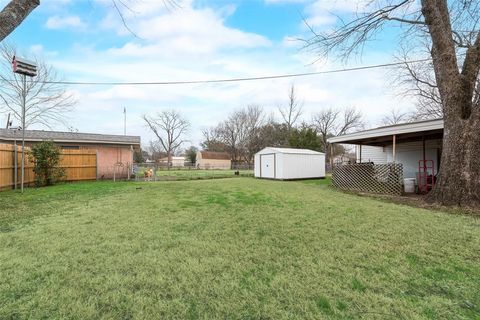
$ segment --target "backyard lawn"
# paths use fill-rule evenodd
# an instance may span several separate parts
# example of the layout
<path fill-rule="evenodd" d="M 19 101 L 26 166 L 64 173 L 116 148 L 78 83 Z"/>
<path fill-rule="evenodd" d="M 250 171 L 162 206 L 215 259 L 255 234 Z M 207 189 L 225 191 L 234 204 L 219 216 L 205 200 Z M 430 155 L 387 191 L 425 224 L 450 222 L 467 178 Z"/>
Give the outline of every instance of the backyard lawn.
<path fill-rule="evenodd" d="M 253 177 L 254 173 L 253 170 L 208 169 L 184 168 L 172 168 L 169 170 L 164 167 L 160 168 L 152 168 L 154 171 L 154 176 L 148 179 L 153 181 L 176 180 L 196 180 L 207 179 L 226 178 L 235 177 L 235 172 L 238 171 L 238 175 L 244 177 Z M 149 168 L 143 167 L 138 168 L 135 180 L 140 181 L 144 181 L 145 179 L 144 172 Z"/>
<path fill-rule="evenodd" d="M 68 184 L 40 189 L 28 189 L 23 196 L 9 191 L 0 193 L 0 319 L 143 319 L 196 318 L 261 319 L 329 318 L 352 319 L 478 319 L 480 315 L 480 219 L 471 217 L 425 210 L 342 193 L 329 188 L 328 180 L 287 182 L 234 178 L 212 180 L 156 182 L 100 182 Z"/>

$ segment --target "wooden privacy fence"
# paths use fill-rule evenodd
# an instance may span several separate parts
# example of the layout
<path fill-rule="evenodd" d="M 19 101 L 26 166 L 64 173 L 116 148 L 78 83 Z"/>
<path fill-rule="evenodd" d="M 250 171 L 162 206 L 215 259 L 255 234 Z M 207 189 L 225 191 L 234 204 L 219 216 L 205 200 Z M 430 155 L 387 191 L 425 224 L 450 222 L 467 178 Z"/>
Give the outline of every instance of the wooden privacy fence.
<path fill-rule="evenodd" d="M 60 165 L 65 171 L 64 181 L 95 180 L 97 177 L 97 155 L 96 150 L 81 149 L 79 150 L 62 150 Z M 7 144 L 0 144 L 0 189 L 14 188 L 14 180 L 15 146 Z M 34 165 L 27 155 L 25 163 L 25 177 L 24 181 L 26 185 L 34 184 L 35 179 L 35 175 L 33 171 Z M 19 186 L 21 178 L 21 146 L 17 146 L 17 185 Z M 26 152 L 31 151 L 27 147 Z"/>
<path fill-rule="evenodd" d="M 383 164 L 361 163 L 359 164 L 353 164 L 337 165 L 333 167 L 332 176 L 332 184 L 339 189 L 350 191 L 398 195 L 402 194 L 403 188 L 403 165 L 398 163 Z"/>

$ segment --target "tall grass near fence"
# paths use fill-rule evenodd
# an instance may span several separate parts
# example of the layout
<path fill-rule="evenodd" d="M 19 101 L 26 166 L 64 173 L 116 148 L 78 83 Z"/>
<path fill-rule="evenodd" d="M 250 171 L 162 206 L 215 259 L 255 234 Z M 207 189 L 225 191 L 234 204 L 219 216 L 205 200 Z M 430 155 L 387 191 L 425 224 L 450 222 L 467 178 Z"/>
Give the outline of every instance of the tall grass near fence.
<path fill-rule="evenodd" d="M 93 180 L 97 178 L 97 157 L 96 150 L 82 149 L 78 150 L 62 150 L 60 165 L 66 171 L 63 180 L 68 181 Z M 7 144 L 0 144 L 0 190 L 13 188 L 15 184 L 15 151 L 17 155 L 17 185 L 20 185 L 21 177 L 21 158 L 22 154 L 20 145 L 15 150 L 15 146 Z M 29 156 L 27 155 L 25 161 L 25 177 L 24 181 L 26 185 L 33 184 L 35 180 L 34 165 Z M 26 154 L 31 150 L 26 147 Z"/>

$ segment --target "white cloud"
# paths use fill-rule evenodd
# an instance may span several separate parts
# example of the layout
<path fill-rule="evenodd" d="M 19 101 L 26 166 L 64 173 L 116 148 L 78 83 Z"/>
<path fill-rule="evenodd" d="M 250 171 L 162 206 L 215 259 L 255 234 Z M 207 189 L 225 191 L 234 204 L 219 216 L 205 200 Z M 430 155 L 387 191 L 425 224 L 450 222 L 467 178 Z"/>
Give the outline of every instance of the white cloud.
<path fill-rule="evenodd" d="M 239 48 L 249 48 L 268 47 L 272 44 L 266 37 L 256 34 L 243 31 L 225 26 L 225 19 L 235 11 L 234 6 L 225 6 L 216 10 L 210 8 L 200 9 L 195 9 L 191 7 L 182 7 L 182 9 L 171 11 L 158 9 L 158 14 L 141 18 L 134 16 L 127 20 L 128 27 L 141 39 L 149 45 L 142 45 L 126 44 L 123 48 L 114 50 L 119 54 L 128 54 L 136 56 L 143 50 L 148 54 L 153 54 L 167 51 L 174 54 L 209 54 L 220 49 L 225 50 Z M 118 21 L 118 17 L 109 14 L 101 23 L 102 28 L 113 29 L 120 35 L 130 35 L 124 25 Z"/>
<path fill-rule="evenodd" d="M 72 15 L 68 16 L 65 16 L 61 17 L 56 15 L 54 16 L 49 17 L 46 23 L 46 27 L 50 29 L 59 29 L 70 28 L 83 29 L 87 26 L 86 25 L 80 18 L 80 17 Z"/>
<path fill-rule="evenodd" d="M 179 11 L 168 11 L 152 2 L 140 2 L 149 8 L 150 12 L 138 14 L 137 19 L 129 19 L 129 25 L 142 39 L 136 39 L 129 34 L 122 45 L 100 50 L 79 45 L 68 58 L 58 57 L 54 62 L 57 69 L 64 74 L 68 80 L 93 81 L 145 82 L 194 80 L 260 76 L 337 69 L 345 66 L 323 59 L 322 63 L 310 64 L 318 57 L 299 50 L 301 43 L 287 39 L 276 43 L 261 35 L 246 32 L 227 26 L 225 22 L 235 9 L 231 6 L 217 9 L 207 8 L 196 9 L 187 3 Z M 141 114 L 151 114 L 163 108 L 176 108 L 185 114 L 193 124 L 189 139 L 198 144 L 201 137 L 200 129 L 214 124 L 223 119 L 234 109 L 254 103 L 263 106 L 267 113 L 277 113 L 277 106 L 286 103 L 289 85 L 295 83 L 300 97 L 305 101 L 305 120 L 309 120 L 312 114 L 324 108 L 335 107 L 356 106 L 362 110 L 370 121 L 375 122 L 391 105 L 408 105 L 408 102 L 394 100 L 395 89 L 385 85 L 386 78 L 383 70 L 376 69 L 356 72 L 271 80 L 207 84 L 150 86 L 76 86 L 79 103 L 72 125 L 82 131 L 123 134 L 123 107 L 127 108 L 128 133 L 141 135 L 145 145 L 153 136 L 141 121 Z M 121 34 L 126 30 L 117 16 L 109 15 L 103 21 L 103 27 Z M 385 62 L 390 61 L 390 56 L 384 55 L 369 58 L 362 64 Z"/>
<path fill-rule="evenodd" d="M 361 12 L 368 6 L 373 3 L 369 0 L 317 0 L 305 7 L 306 21 L 310 27 L 324 27 L 334 25 L 337 20 L 339 15 L 350 14 L 357 12 Z M 302 28 L 306 27 L 302 21 Z"/>

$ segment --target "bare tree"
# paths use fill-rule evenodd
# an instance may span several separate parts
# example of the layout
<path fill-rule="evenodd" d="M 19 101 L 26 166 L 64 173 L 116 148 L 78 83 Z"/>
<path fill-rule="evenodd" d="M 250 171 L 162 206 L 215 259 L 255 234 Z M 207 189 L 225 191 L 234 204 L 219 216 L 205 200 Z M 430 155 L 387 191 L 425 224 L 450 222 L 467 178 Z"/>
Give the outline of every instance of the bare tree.
<path fill-rule="evenodd" d="M 7 36 L 16 29 L 33 10 L 40 4 L 40 0 L 11 0 L 3 9 L 0 13 L 0 42 L 4 40 L 6 36 Z"/>
<path fill-rule="evenodd" d="M 410 42 L 414 41 L 416 36 L 423 38 L 427 36 L 431 44 L 430 54 L 432 61 L 436 84 L 440 95 L 444 118 L 444 135 L 439 177 L 434 189 L 429 198 L 441 204 L 475 206 L 480 205 L 480 167 L 477 162 L 480 157 L 480 112 L 478 82 L 480 67 L 480 10 L 478 0 L 423 0 L 419 2 L 411 0 L 379 0 L 370 2 L 350 21 L 342 21 L 338 27 L 322 33 L 314 33 L 313 37 L 307 41 L 307 46 L 318 49 L 320 53 L 327 54 L 335 51 L 345 58 L 355 52 L 360 52 L 364 44 L 376 36 L 388 23 L 392 23 L 405 30 L 405 38 Z"/>
<path fill-rule="evenodd" d="M 257 152 L 263 147 L 262 142 L 262 137 L 260 137 L 261 128 L 265 123 L 265 116 L 263 110 L 260 106 L 256 105 L 250 105 L 243 111 L 245 119 L 246 130 L 246 134 L 245 138 L 243 142 L 244 158 L 246 162 L 250 163 L 253 161 L 254 155 Z"/>
<path fill-rule="evenodd" d="M 411 62 L 411 56 L 429 54 L 432 46 L 428 44 L 415 48 L 408 48 L 402 47 L 401 55 L 396 59 L 402 63 L 394 68 L 394 75 L 391 82 L 400 89 L 400 94 L 404 96 L 416 98 L 415 109 L 410 115 L 411 120 L 420 120 L 442 118 L 443 114 L 441 98 L 437 87 L 433 65 L 432 61 L 424 62 Z"/>
<path fill-rule="evenodd" d="M 203 139 L 205 139 L 200 144 L 203 150 L 217 152 L 222 152 L 227 151 L 227 147 L 223 141 L 222 143 L 221 135 L 218 129 L 218 127 L 213 127 L 209 128 L 206 128 L 202 130 Z"/>
<path fill-rule="evenodd" d="M 381 125 L 385 126 L 398 124 L 407 122 L 411 120 L 411 115 L 408 111 L 404 111 L 398 108 L 394 107 L 389 110 L 389 112 L 385 115 L 384 115 L 380 122 Z"/>
<path fill-rule="evenodd" d="M 227 152 L 229 152 L 234 162 L 241 161 L 251 162 L 255 153 L 260 150 L 263 145 L 260 140 L 263 125 L 265 124 L 265 116 L 261 107 L 256 105 L 247 106 L 249 107 L 233 111 L 226 120 L 221 122 L 215 127 L 208 130 L 204 130 L 204 135 L 210 145 L 215 145 L 224 146 Z"/>
<path fill-rule="evenodd" d="M 342 110 L 340 109 L 335 109 L 331 108 L 325 109 L 313 115 L 312 120 L 313 126 L 319 134 L 321 138 L 324 152 L 326 153 L 327 161 L 332 161 L 334 154 L 333 150 L 327 140 L 330 136 L 336 136 L 345 134 L 357 129 L 362 129 L 364 126 L 364 122 L 363 117 L 360 111 L 353 107 L 349 107 Z"/>
<path fill-rule="evenodd" d="M 25 127 L 27 128 L 34 124 L 39 124 L 51 129 L 53 124 L 61 124 L 66 125 L 67 114 L 72 111 L 76 102 L 72 94 L 67 92 L 66 87 L 55 82 L 60 80 L 54 69 L 43 61 L 34 57 L 37 64 L 37 75 L 26 82 L 25 99 Z M 16 52 L 15 48 L 4 44 L 0 49 L 0 111 L 6 112 L 10 112 L 19 123 L 22 123 L 22 101 L 23 89 L 22 76 L 12 72 L 12 68 L 11 61 Z"/>
<path fill-rule="evenodd" d="M 163 151 L 163 147 L 161 145 L 158 140 L 156 141 L 151 141 L 150 140 L 149 145 L 146 149 L 148 153 L 148 156 L 152 161 L 157 162 L 166 155 L 165 151 Z"/>
<path fill-rule="evenodd" d="M 147 125 L 155 135 L 166 153 L 167 153 L 168 163 L 170 164 L 173 155 L 181 146 L 187 140 L 183 140 L 183 137 L 188 130 L 190 125 L 188 121 L 178 112 L 174 110 L 165 110 L 157 113 L 155 117 L 144 115 L 143 118 Z"/>
<path fill-rule="evenodd" d="M 317 113 L 312 116 L 312 121 L 313 125 L 321 137 L 323 146 L 323 152 L 327 153 L 327 144 L 328 146 L 327 140 L 330 135 L 335 135 L 336 129 L 338 125 L 338 121 L 340 113 L 340 110 L 336 110 L 332 108 L 328 108 L 321 111 Z"/>
<path fill-rule="evenodd" d="M 278 109 L 281 115 L 284 122 L 287 126 L 288 131 L 289 133 L 294 126 L 303 112 L 303 103 L 299 101 L 294 85 L 292 85 L 289 90 L 288 105 L 284 107 L 279 107 Z"/>

